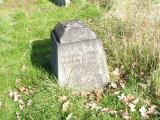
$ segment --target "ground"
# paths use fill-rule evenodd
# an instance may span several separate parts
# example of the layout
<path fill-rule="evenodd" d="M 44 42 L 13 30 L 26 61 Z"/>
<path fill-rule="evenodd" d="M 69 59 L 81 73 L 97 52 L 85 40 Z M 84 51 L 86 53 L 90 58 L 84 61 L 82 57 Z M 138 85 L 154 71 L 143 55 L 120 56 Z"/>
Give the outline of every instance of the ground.
<path fill-rule="evenodd" d="M 33 0 L 29 1 L 25 0 L 22 1 L 18 0 L 4 1 L 0 0 L 0 85 L 0 119 L 4 120 L 17 119 L 17 120 L 24 119 L 52 119 L 50 120 L 59 119 L 84 119 L 95 120 L 100 119 L 104 120 L 139 119 L 149 119 L 160 120 L 160 102 L 159 98 L 160 94 L 159 85 L 160 80 L 159 63 L 159 49 L 158 45 L 160 38 L 160 20 L 158 16 L 160 3 L 158 0 L 148 1 L 138 2 L 126 0 L 123 2 L 119 0 L 118 7 L 114 3 L 109 0 L 105 3 L 96 1 L 92 2 L 77 0 L 72 1 L 72 4 L 68 7 L 59 7 L 54 5 L 51 1 L 43 0 Z M 74 93 L 65 88 L 58 86 L 54 76 L 51 71 L 50 62 L 50 31 L 59 21 L 68 20 L 74 20 L 79 19 L 87 24 L 92 29 L 96 32 L 98 36 L 102 39 L 106 53 L 109 67 L 110 75 L 112 82 L 109 86 L 106 86 L 106 90 L 102 93 L 95 91 L 92 93 Z"/>

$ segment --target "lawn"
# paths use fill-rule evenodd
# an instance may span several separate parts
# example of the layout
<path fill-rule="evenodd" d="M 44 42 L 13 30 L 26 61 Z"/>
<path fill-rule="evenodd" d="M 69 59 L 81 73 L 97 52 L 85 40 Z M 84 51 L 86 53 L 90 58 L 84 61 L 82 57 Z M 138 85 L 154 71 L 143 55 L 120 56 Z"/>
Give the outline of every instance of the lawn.
<path fill-rule="evenodd" d="M 3 2 L 0 1 L 0 83 L 0 120 L 10 120 L 14 119 L 21 120 L 38 120 L 49 119 L 54 120 L 58 119 L 67 120 L 71 119 L 76 120 L 95 120 L 99 119 L 106 120 L 112 120 L 133 119 L 131 120 L 147 119 L 160 120 L 160 72 L 159 68 L 160 50 L 159 46 L 160 42 L 160 0 L 145 0 L 140 1 L 132 0 L 119 0 L 115 1 L 109 0 L 102 2 L 104 0 L 94 0 L 91 2 L 84 0 L 73 0 L 69 7 L 59 7 L 54 5 L 51 1 L 43 0 L 32 0 L 28 1 L 10 0 Z M 84 22 L 92 29 L 96 32 L 103 42 L 107 57 L 110 75 L 112 82 L 102 94 L 95 91 L 92 93 L 76 93 L 69 90 L 58 85 L 54 76 L 51 71 L 50 62 L 50 31 L 58 22 L 66 20 L 76 20 L 78 19 Z"/>

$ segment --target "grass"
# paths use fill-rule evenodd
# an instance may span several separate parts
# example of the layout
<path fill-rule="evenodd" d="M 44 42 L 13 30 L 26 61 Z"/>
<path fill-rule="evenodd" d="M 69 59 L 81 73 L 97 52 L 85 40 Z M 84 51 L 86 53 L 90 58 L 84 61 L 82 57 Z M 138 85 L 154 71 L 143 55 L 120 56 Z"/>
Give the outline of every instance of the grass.
<path fill-rule="evenodd" d="M 111 78 L 114 80 L 111 73 L 116 68 L 121 69 L 127 79 L 127 83 L 126 87 L 120 90 L 120 93 L 133 94 L 141 99 L 134 113 L 129 113 L 132 119 L 141 119 L 138 109 L 144 104 L 143 100 L 147 99 L 151 99 L 153 103 L 157 105 L 159 111 L 160 102 L 158 97 L 160 96 L 159 87 L 159 46 L 158 46 L 160 38 L 160 23 L 157 14 L 159 14 L 158 10 L 155 6 L 160 4 L 158 0 L 153 3 L 148 0 L 144 1 L 126 0 L 123 2 L 119 0 L 113 3 L 109 0 L 108 1 L 108 6 L 101 1 L 100 1 L 98 6 L 93 3 L 74 0 L 72 4 L 67 8 L 58 7 L 46 0 L 39 0 L 32 2 L 32 4 L 22 4 L 12 1 L 13 2 L 8 1 L 3 5 L 0 6 L 0 66 L 0 100 L 2 104 L 0 107 L 0 119 L 5 120 L 16 119 L 16 112 L 20 113 L 21 119 L 65 119 L 69 114 L 73 114 L 72 119 L 97 120 L 97 119 L 122 120 L 122 114 L 113 115 L 93 110 L 86 109 L 85 104 L 88 99 L 84 96 L 80 96 L 74 95 L 68 90 L 59 86 L 56 82 L 54 77 L 51 73 L 50 62 L 50 31 L 59 21 L 75 19 L 79 19 L 83 21 L 96 32 L 103 41 L 107 56 Z M 17 102 L 14 102 L 8 95 L 9 91 L 17 91 L 18 86 L 22 86 L 33 89 L 34 93 L 29 96 L 21 93 L 25 102 L 31 98 L 33 101 L 33 105 L 20 110 Z M 117 111 L 125 109 L 126 107 L 123 103 L 118 100 L 117 96 L 110 91 L 105 91 L 102 100 L 98 102 L 98 106 L 109 107 Z M 62 103 L 58 101 L 58 97 L 63 95 L 67 96 L 70 103 L 68 111 L 62 113 Z M 153 83 L 153 87 L 149 84 L 147 89 L 143 89 L 137 86 L 140 83 Z M 150 119 L 158 120 L 158 116 L 151 116 Z M 16 80 L 21 78 L 21 82 L 17 84 Z M 22 66 L 25 66 L 25 70 L 22 70 Z M 15 8 L 11 6 L 15 4 Z"/>

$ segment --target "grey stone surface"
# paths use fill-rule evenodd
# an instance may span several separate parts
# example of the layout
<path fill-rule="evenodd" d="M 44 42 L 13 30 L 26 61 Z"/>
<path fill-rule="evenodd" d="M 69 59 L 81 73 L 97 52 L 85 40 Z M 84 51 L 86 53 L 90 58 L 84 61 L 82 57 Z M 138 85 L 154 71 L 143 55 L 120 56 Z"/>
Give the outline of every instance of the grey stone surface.
<path fill-rule="evenodd" d="M 105 53 L 103 47 L 101 40 L 99 40 L 94 32 L 87 27 L 86 28 L 85 24 L 79 21 L 70 21 L 68 22 L 64 22 L 57 25 L 51 33 L 52 46 L 51 61 L 51 65 L 60 85 L 66 86 L 74 89 L 80 91 L 102 90 L 104 86 L 106 86 L 110 80 L 109 81 L 109 77 L 107 65 Z"/>
<path fill-rule="evenodd" d="M 54 0 L 55 4 L 59 6 L 68 6 L 70 4 L 70 0 Z"/>

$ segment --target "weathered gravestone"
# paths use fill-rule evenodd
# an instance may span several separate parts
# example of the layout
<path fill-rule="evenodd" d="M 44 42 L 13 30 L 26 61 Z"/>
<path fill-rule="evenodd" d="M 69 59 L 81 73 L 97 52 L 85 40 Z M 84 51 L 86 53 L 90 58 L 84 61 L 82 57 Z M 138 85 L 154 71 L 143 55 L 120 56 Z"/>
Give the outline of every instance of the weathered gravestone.
<path fill-rule="evenodd" d="M 54 0 L 55 4 L 59 6 L 68 6 L 70 4 L 70 0 Z"/>
<path fill-rule="evenodd" d="M 51 33 L 52 45 L 52 51 L 51 64 L 54 72 L 57 77 L 60 84 L 79 91 L 87 91 L 98 90 L 102 90 L 104 86 L 106 86 L 110 80 L 109 79 L 108 71 L 107 66 L 105 54 L 102 44 L 102 43 L 97 37 L 95 33 L 87 27 L 86 28 L 85 24 L 80 21 L 70 21 L 68 22 L 64 22 L 57 25 Z"/>

